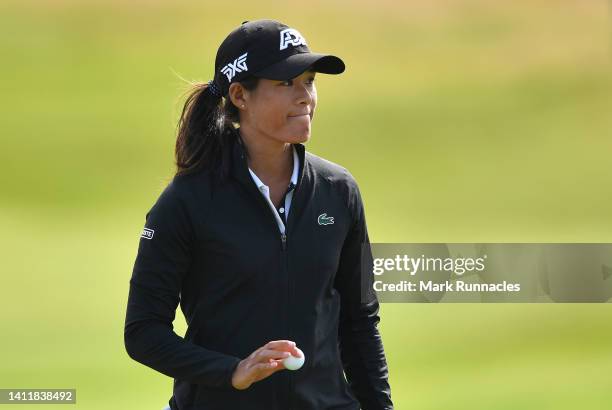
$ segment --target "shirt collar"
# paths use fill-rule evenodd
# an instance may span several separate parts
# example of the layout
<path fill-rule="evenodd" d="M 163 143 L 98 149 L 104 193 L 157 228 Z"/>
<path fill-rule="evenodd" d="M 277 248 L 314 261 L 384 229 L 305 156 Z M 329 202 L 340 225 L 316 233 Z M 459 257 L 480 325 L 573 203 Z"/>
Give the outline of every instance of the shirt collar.
<path fill-rule="evenodd" d="M 261 196 L 260 192 L 253 180 L 249 172 L 246 150 L 238 129 L 234 129 L 235 138 L 232 138 L 233 142 L 233 147 L 230 152 L 232 157 L 231 173 L 235 179 L 239 181 L 246 189 L 255 193 L 259 196 Z M 299 161 L 294 161 L 294 167 L 298 166 L 297 182 L 293 182 L 293 174 L 292 177 L 292 181 L 295 185 L 296 190 L 301 185 L 306 173 L 306 154 L 305 145 L 301 143 L 292 144 L 295 152 L 297 154 Z"/>
<path fill-rule="evenodd" d="M 290 182 L 289 188 L 295 187 L 298 181 L 299 167 L 299 157 L 296 150 L 295 145 L 291 144 L 292 148 L 293 158 L 293 170 Z M 257 176 L 250 167 L 248 169 L 254 181 L 260 190 L 262 186 L 266 186 Z"/>

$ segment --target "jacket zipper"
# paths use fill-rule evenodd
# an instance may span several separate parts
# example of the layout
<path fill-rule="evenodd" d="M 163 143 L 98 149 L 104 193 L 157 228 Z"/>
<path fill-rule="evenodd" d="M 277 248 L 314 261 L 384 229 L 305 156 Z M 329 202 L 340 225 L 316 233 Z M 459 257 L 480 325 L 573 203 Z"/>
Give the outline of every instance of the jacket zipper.
<path fill-rule="evenodd" d="M 287 278 L 287 297 L 290 298 L 291 296 L 290 289 L 291 291 L 291 284 L 288 266 L 287 241 L 287 227 L 289 220 L 289 215 L 287 218 L 287 223 L 285 223 L 285 232 L 281 232 L 280 235 L 282 251 L 284 274 Z M 293 402 L 294 379 L 292 374 L 289 374 L 289 392 L 288 396 L 289 404 L 287 410 L 292 410 L 293 408 L 292 402 Z M 290 318 L 287 318 L 287 331 L 288 337 L 291 337 Z M 259 197 L 266 203 L 269 210 L 272 210 L 266 200 L 260 193 Z M 276 215 L 272 213 L 277 230 L 278 226 L 276 220 Z M 297 188 L 293 194 L 295 198 Z M 272 212 L 277 212 L 275 208 Z"/>
<path fill-rule="evenodd" d="M 291 295 L 291 283 L 288 266 L 287 240 L 287 235 L 285 230 L 285 233 L 281 233 L 281 238 L 283 254 L 284 264 L 284 273 L 287 277 L 287 294 L 290 301 Z M 293 376 L 290 372 L 288 375 L 289 379 L 289 388 L 288 399 L 289 401 L 287 410 L 293 409 L 293 399 L 294 381 Z M 287 328 L 288 336 L 291 340 L 291 331 L 290 320 L 287 320 Z"/>
<path fill-rule="evenodd" d="M 287 275 L 288 296 L 293 298 L 291 277 L 289 274 L 287 246 L 287 235 L 289 223 L 292 216 L 295 216 L 295 209 L 294 212 L 286 216 L 285 231 L 282 235 L 283 249 L 285 256 L 285 271 Z M 289 372 L 288 410 L 294 410 L 294 398 L 295 382 L 293 372 Z M 294 188 L 293 193 L 292 202 L 296 203 L 297 194 L 301 179 L 300 177 L 297 184 Z M 287 324 L 288 338 L 293 339 L 290 316 Z"/>

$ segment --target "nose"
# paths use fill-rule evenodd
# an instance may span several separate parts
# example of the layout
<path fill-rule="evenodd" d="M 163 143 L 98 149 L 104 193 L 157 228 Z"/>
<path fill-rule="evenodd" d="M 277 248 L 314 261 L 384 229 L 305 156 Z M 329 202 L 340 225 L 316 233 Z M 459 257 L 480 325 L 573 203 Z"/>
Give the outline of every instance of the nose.
<path fill-rule="evenodd" d="M 313 89 L 308 87 L 307 85 L 301 84 L 296 85 L 297 91 L 295 91 L 299 94 L 297 102 L 301 105 L 302 104 L 310 105 L 313 103 L 314 99 L 313 93 Z"/>

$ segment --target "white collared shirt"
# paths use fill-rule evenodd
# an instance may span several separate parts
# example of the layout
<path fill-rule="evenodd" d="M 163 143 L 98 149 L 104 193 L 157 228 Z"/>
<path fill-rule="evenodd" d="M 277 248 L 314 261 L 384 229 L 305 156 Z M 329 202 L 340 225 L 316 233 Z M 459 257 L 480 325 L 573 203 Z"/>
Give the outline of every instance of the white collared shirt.
<path fill-rule="evenodd" d="M 282 207 L 277 210 L 270 198 L 270 191 L 268 186 L 263 183 L 249 167 L 249 171 L 253 180 L 273 211 L 276 218 L 279 229 L 281 233 L 285 234 L 285 225 L 279 213 L 280 212 L 285 214 L 285 218 L 288 220 L 289 211 L 293 194 L 293 189 L 289 190 L 285 196 L 285 202 L 284 207 Z M 296 187 L 297 183 L 299 170 L 299 157 L 294 145 L 292 145 L 293 153 L 293 172 L 291 178 L 290 186 Z"/>

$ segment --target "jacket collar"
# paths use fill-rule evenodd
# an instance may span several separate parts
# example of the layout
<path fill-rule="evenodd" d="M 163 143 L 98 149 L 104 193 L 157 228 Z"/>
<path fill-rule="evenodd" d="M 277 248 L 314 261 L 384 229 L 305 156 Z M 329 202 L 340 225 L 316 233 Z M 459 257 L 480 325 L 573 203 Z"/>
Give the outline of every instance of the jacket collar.
<path fill-rule="evenodd" d="M 251 176 L 250 171 L 248 166 L 246 150 L 244 143 L 239 132 L 236 128 L 236 137 L 234 141 L 234 145 L 232 151 L 232 167 L 231 171 L 233 176 L 246 187 L 252 188 L 261 196 Z M 296 188 L 296 193 L 299 189 L 303 177 L 305 166 L 305 146 L 301 143 L 294 143 L 293 146 L 299 160 Z"/>
<path fill-rule="evenodd" d="M 293 159 L 293 169 L 288 189 L 297 186 L 299 171 L 299 167 L 300 161 L 295 147 L 293 143 L 291 148 Z M 268 188 L 260 178 L 255 174 L 253 170 L 249 166 L 249 172 L 252 178 L 260 191 L 264 187 Z"/>

